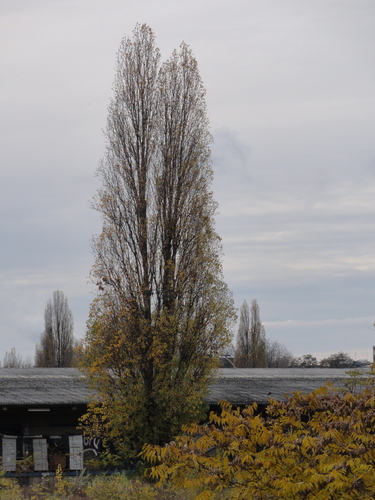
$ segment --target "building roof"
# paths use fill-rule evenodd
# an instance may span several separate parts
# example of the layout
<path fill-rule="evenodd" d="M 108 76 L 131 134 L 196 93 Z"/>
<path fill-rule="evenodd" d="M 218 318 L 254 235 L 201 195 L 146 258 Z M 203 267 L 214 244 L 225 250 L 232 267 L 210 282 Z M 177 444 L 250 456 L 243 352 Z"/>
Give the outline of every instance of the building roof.
<path fill-rule="evenodd" d="M 211 404 L 215 404 L 220 400 L 225 400 L 238 405 L 245 405 L 255 402 L 259 404 L 267 404 L 271 398 L 280 401 L 286 400 L 286 396 L 298 391 L 304 393 L 308 393 L 330 382 L 337 388 L 346 388 L 345 384 L 351 377 L 347 369 L 295 368 L 284 368 L 280 369 L 272 368 L 235 369 L 221 369 L 216 380 L 211 384 L 207 402 Z"/>
<path fill-rule="evenodd" d="M 224 399 L 234 404 L 242 405 L 251 403 L 266 404 L 269 399 L 284 400 L 286 395 L 298 391 L 307 393 L 324 385 L 329 381 L 338 387 L 345 387 L 345 383 L 350 377 L 346 369 L 322 369 L 318 368 L 308 369 L 235 369 L 225 368 L 219 370 L 216 380 L 212 382 L 207 399 L 208 404 L 215 404 Z M 65 404 L 86 404 L 89 400 L 89 390 L 84 378 L 76 368 L 38 368 L 6 369 L 2 368 L 0 372 L 0 405 L 42 405 Z"/>
<path fill-rule="evenodd" d="M 42 405 L 65 404 L 84 404 L 88 402 L 89 398 L 89 391 L 83 377 L 76 368 L 71 368 L 4 368 L 0 370 L 0 405 L 4 406 L 11 405 Z"/>

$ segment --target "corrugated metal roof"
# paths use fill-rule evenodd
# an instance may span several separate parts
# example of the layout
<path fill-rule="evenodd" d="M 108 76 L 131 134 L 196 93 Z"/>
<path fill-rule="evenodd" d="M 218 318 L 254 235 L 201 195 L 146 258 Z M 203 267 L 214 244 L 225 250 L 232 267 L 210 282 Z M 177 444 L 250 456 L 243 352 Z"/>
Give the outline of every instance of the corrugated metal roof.
<path fill-rule="evenodd" d="M 52 369 L 44 368 L 32 368 L 16 369 L 12 368 L 10 369 L 0 369 L 0 405 L 4 406 L 9 405 L 41 405 L 64 404 L 84 404 L 88 402 L 89 398 L 89 391 L 84 379 L 77 369 L 73 368 L 56 368 Z"/>
<path fill-rule="evenodd" d="M 324 385 L 328 382 L 332 383 L 338 388 L 345 388 L 345 382 L 351 377 L 347 369 L 322 369 L 318 368 L 306 369 L 302 368 L 280 369 L 274 369 L 223 369 L 219 370 L 218 378 L 211 384 L 207 402 L 211 404 L 215 404 L 222 399 L 238 405 L 250 404 L 254 402 L 261 404 L 266 404 L 271 399 L 282 401 L 286 399 L 286 396 L 298 391 L 304 393 L 308 393 Z"/>
<path fill-rule="evenodd" d="M 350 377 L 345 369 L 220 369 L 216 380 L 211 384 L 207 402 L 215 405 L 219 400 L 224 399 L 234 404 L 267 403 L 269 399 L 283 400 L 286 394 L 290 394 L 296 391 L 310 392 L 330 381 L 339 387 L 344 387 L 344 380 Z M 89 400 L 89 390 L 83 377 L 76 368 L 26 368 L 24 369 L 0 369 L 0 405 L 41 405 L 64 404 L 86 404 Z"/>

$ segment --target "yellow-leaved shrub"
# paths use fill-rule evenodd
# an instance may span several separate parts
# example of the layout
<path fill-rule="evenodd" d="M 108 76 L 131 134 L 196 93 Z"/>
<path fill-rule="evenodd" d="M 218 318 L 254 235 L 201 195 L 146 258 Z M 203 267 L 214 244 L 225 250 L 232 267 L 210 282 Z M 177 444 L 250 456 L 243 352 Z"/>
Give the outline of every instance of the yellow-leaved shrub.
<path fill-rule="evenodd" d="M 242 410 L 233 408 L 228 402 L 221 402 L 221 414 L 211 413 L 209 424 L 184 427 L 184 434 L 164 447 L 146 445 L 141 456 L 152 465 L 149 471 L 150 476 L 161 484 L 166 482 L 175 489 L 195 489 L 201 492 L 201 498 L 214 498 L 225 491 L 227 498 L 259 500 L 264 499 L 369 499 L 375 497 L 375 392 L 370 384 L 363 391 L 357 394 L 339 392 L 330 387 L 324 387 L 309 394 L 296 393 L 284 402 L 271 401 L 265 411 L 260 411 L 255 404 Z"/>

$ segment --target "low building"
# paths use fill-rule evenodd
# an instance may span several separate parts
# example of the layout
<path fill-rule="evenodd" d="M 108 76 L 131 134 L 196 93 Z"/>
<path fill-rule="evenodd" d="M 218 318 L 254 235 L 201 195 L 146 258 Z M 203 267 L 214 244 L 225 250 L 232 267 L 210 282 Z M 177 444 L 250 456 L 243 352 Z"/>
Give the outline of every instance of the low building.
<path fill-rule="evenodd" d="M 3 469 L 10 472 L 27 472 L 28 468 L 35 472 L 55 470 L 58 463 L 66 470 L 82 470 L 86 460 L 94 458 L 100 451 L 100 440 L 84 438 L 78 427 L 79 417 L 85 414 L 90 397 L 89 390 L 84 378 L 76 368 L 29 368 L 27 369 L 0 369 L 0 432 Z M 218 371 L 217 378 L 211 384 L 207 402 L 211 409 L 216 409 L 220 400 L 226 400 L 237 406 L 245 406 L 254 402 L 265 406 L 270 399 L 283 401 L 287 395 L 297 391 L 310 392 L 330 381 L 340 388 L 345 388 L 350 376 L 345 369 L 249 369 L 223 368 Z M 33 457 L 29 464 L 27 457 Z"/>
<path fill-rule="evenodd" d="M 79 417 L 85 413 L 89 399 L 89 392 L 83 377 L 79 373 L 77 369 L 69 368 L 57 368 L 53 369 L 37 368 L 28 369 L 0 369 L 0 430 L 2 449 L 2 465 L 4 470 L 15 472 L 17 467 L 16 459 L 23 457 L 32 457 L 32 471 L 42 471 L 55 470 L 59 462 L 64 469 L 79 470 L 83 468 L 84 449 L 87 448 L 87 455 L 91 454 L 93 446 L 87 439 L 83 439 L 81 431 L 77 429 Z M 23 460 L 20 464 L 21 472 L 28 472 L 28 460 Z"/>

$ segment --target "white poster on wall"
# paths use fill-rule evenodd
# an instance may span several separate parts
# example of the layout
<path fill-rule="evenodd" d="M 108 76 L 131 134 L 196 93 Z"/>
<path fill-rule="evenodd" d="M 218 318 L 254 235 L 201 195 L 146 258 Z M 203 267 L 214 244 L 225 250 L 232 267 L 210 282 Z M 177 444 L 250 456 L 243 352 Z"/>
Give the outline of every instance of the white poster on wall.
<path fill-rule="evenodd" d="M 83 440 L 82 435 L 74 435 L 69 437 L 69 454 L 70 452 L 69 466 L 70 470 L 83 470 Z"/>
<path fill-rule="evenodd" d="M 4 436 L 2 439 L 2 467 L 4 471 L 8 472 L 12 472 L 16 471 L 16 439 L 18 438 L 11 436 Z"/>
<path fill-rule="evenodd" d="M 34 471 L 48 471 L 47 445 L 46 439 L 38 438 L 33 438 L 33 447 Z"/>

